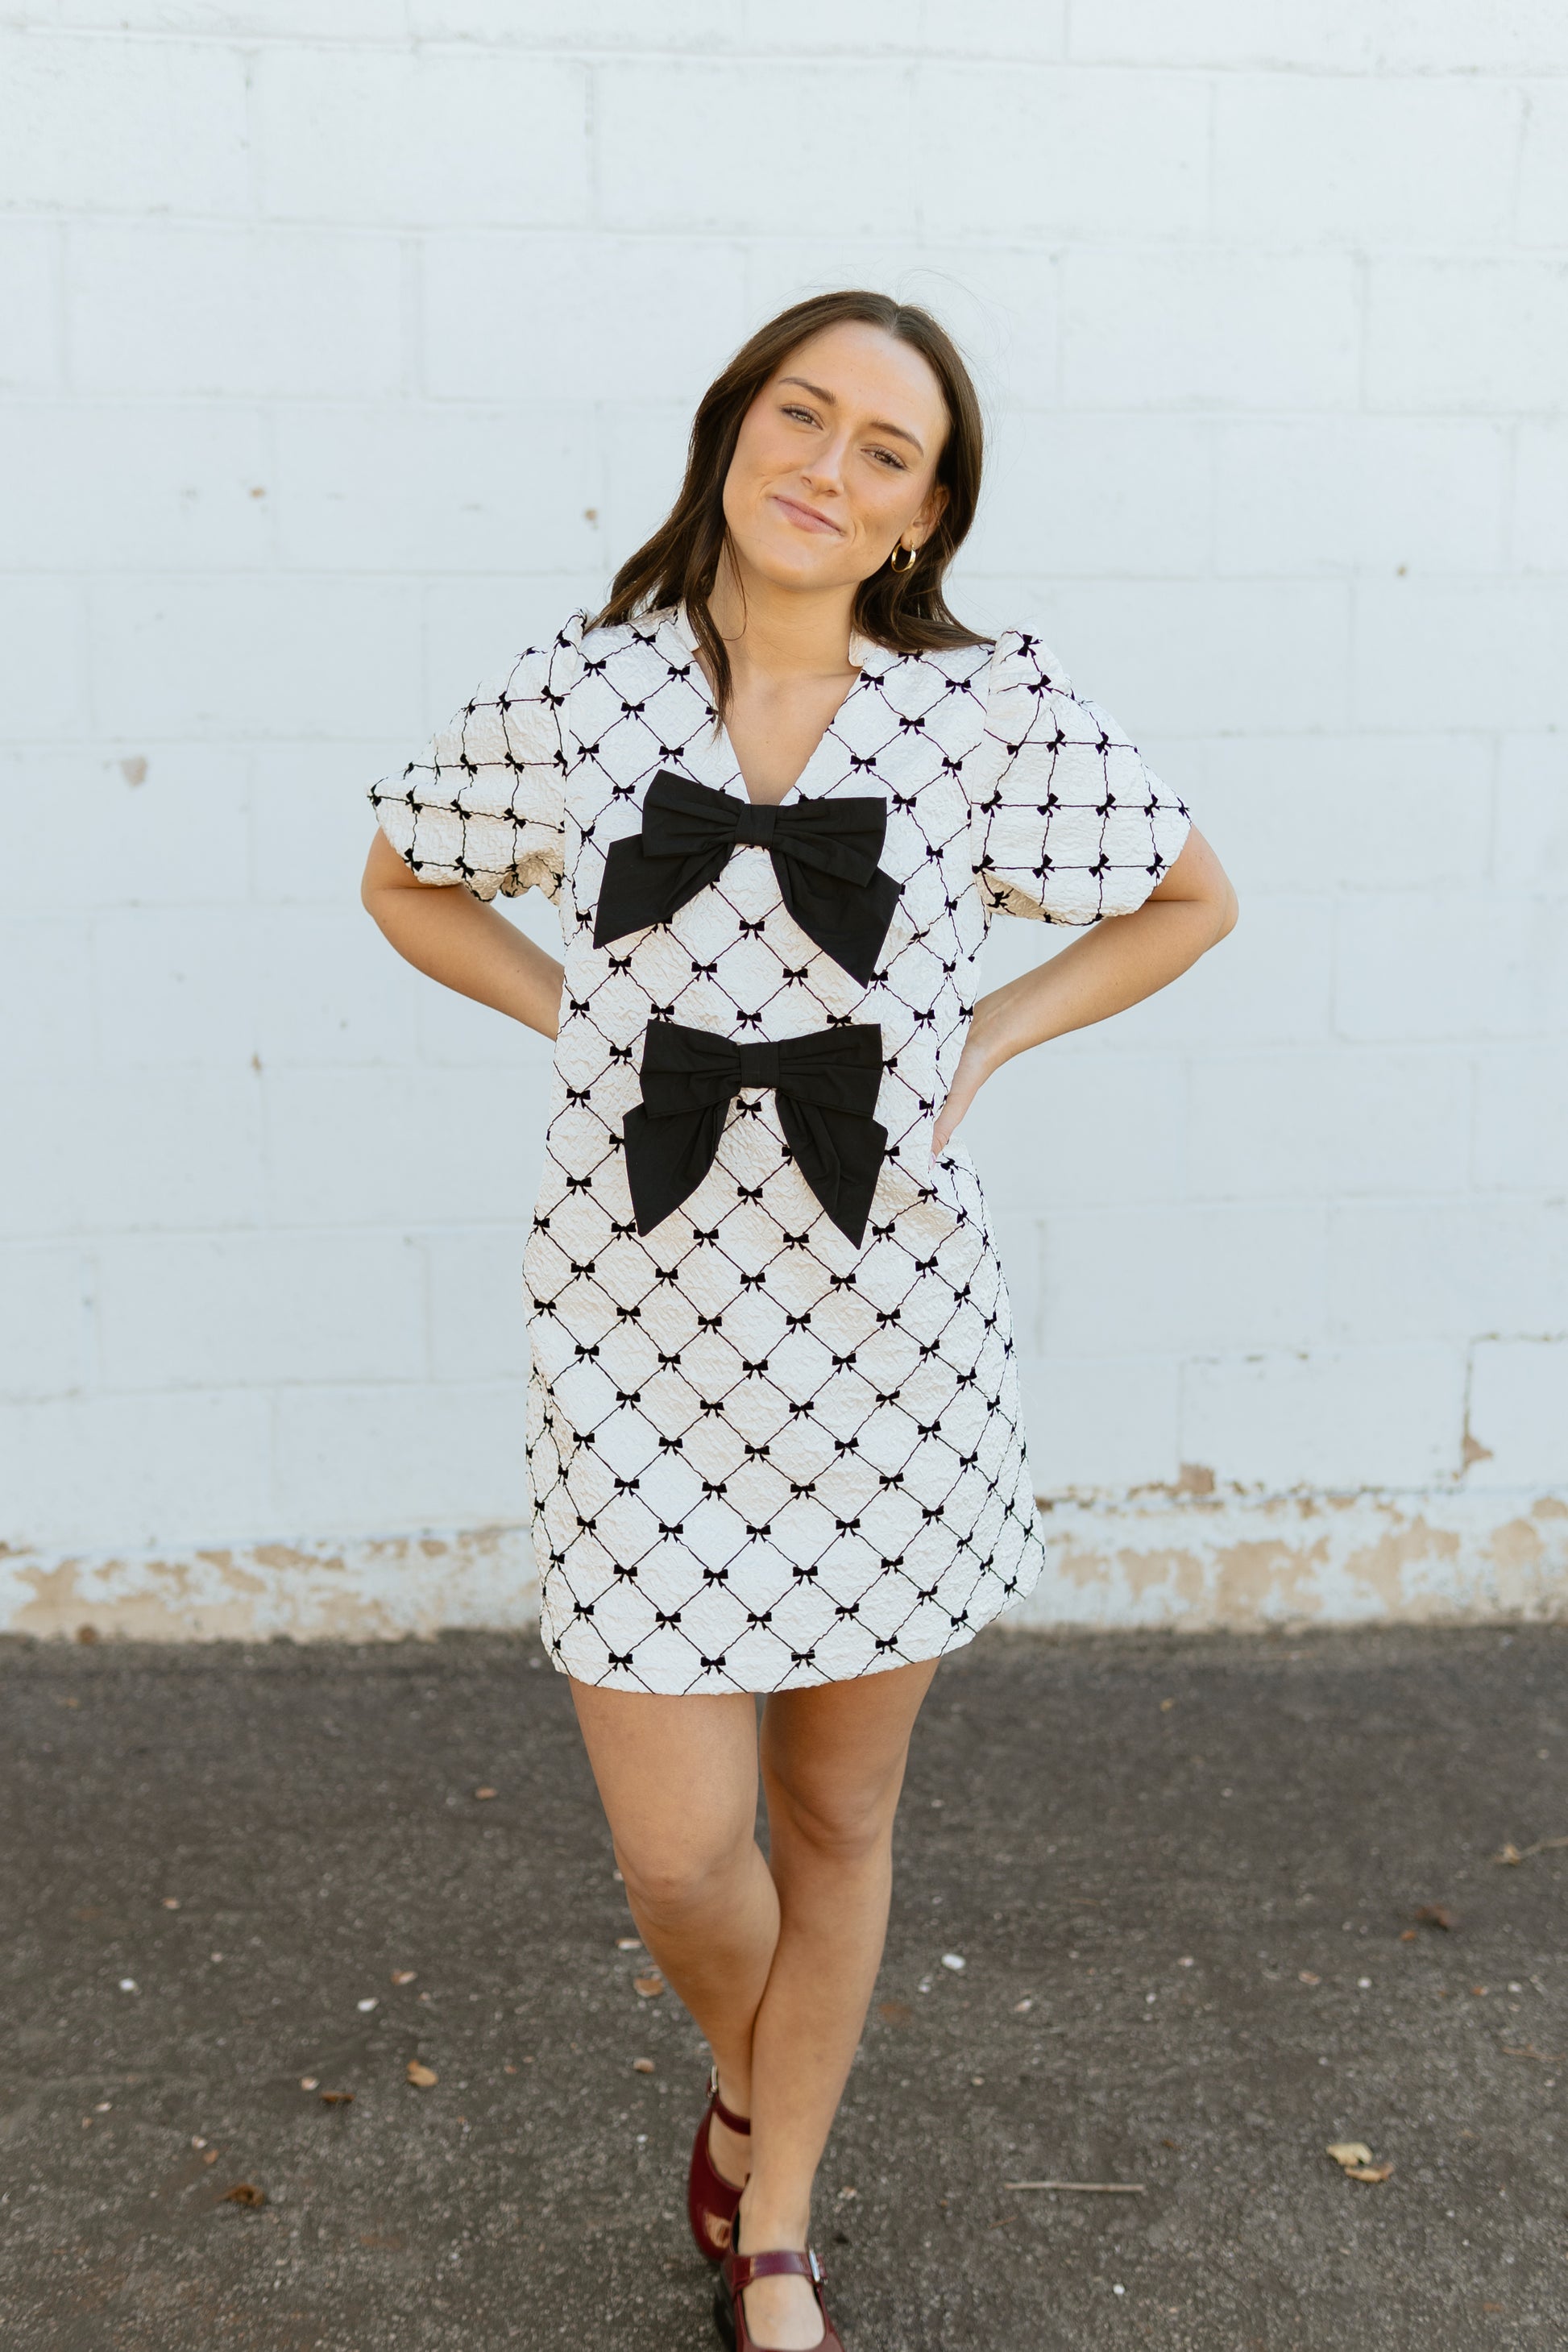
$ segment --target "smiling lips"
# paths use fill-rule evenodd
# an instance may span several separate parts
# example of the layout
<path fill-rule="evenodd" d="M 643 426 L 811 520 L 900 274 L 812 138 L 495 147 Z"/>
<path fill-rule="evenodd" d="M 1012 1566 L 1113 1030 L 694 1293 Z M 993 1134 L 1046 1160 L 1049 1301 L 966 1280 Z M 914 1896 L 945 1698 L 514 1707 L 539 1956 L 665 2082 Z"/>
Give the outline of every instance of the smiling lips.
<path fill-rule="evenodd" d="M 779 494 L 774 494 L 775 500 L 789 519 L 802 528 L 814 532 L 838 536 L 842 535 L 837 526 L 823 514 L 801 502 Z"/>

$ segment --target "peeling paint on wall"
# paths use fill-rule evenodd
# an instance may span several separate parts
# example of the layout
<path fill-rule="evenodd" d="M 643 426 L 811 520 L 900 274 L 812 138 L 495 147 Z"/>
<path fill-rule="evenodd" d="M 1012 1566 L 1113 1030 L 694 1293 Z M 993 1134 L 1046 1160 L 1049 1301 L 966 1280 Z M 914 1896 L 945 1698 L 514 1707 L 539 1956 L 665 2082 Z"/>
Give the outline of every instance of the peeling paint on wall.
<path fill-rule="evenodd" d="M 538 1622 L 538 1586 L 528 1537 L 520 1528 L 504 1528 L 370 1538 L 338 1543 L 276 1542 L 178 1551 L 84 1552 L 47 1558 L 30 1552 L 0 1552 L 0 1631 L 19 1635 L 180 1641 L 287 1638 L 304 1641 L 432 1638 L 447 1628 L 514 1630 Z"/>
<path fill-rule="evenodd" d="M 1043 1505 L 1048 1571 L 1011 1622 L 1045 1627 L 1259 1630 L 1277 1625 L 1543 1619 L 1568 1616 L 1568 1501 L 1555 1494 L 1441 1491 L 1258 1496 L 1234 1489 L 1205 1491 L 1184 1480 L 1181 1488 L 1142 1489 L 1119 1497 L 1069 1496 Z"/>
<path fill-rule="evenodd" d="M 1048 1567 L 1035 1592 L 1008 1616 L 1009 1624 L 1047 1629 L 1258 1630 L 1281 1626 L 1568 1618 L 1568 1497 L 1560 1494 L 1429 1492 L 1259 1496 L 1185 1481 L 1178 1487 L 1055 1498 L 1041 1505 Z M 42 1638 L 427 1640 L 448 1629 L 518 1630 L 538 1622 L 538 1584 L 526 1532 L 514 1525 L 477 1529 L 408 1533 L 341 1542 L 280 1541 L 186 1549 L 53 1554 L 0 1549 L 0 1633 Z"/>

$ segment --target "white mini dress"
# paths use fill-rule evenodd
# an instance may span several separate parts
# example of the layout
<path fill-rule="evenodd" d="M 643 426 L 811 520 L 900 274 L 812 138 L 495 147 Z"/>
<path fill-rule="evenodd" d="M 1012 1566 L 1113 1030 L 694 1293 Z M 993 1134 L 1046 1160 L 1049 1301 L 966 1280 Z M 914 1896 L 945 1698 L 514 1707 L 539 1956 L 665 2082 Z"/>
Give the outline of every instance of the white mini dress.
<path fill-rule="evenodd" d="M 973 1013 L 986 926 L 997 911 L 1082 927 L 1140 907 L 1178 855 L 1188 812 L 1034 635 L 1009 629 L 992 645 L 910 656 L 857 638 L 858 678 L 774 819 L 755 816 L 679 608 L 596 629 L 580 614 L 471 700 L 401 774 L 371 788 L 379 825 L 420 878 L 490 898 L 540 887 L 559 909 L 565 975 L 542 1181 L 523 1261 L 531 1352 L 526 1442 L 544 1643 L 555 1666 L 584 1683 L 666 1694 L 785 1689 L 856 1677 L 953 1650 L 1034 1586 L 1044 1557 L 1022 1434 L 1009 1304 L 973 1164 L 957 1141 L 933 1161 L 930 1139 Z M 640 928 L 595 942 L 609 852 L 620 843 L 608 900 L 644 915 Z M 683 901 L 654 906 L 684 844 Z"/>

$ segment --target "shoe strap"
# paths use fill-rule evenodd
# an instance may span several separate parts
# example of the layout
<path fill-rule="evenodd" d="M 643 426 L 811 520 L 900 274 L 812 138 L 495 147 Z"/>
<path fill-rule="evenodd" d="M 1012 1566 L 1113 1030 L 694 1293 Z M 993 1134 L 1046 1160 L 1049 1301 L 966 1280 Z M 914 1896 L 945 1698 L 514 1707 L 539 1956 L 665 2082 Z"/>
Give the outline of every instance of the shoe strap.
<path fill-rule="evenodd" d="M 814 2250 L 782 2249 L 750 2255 L 731 2252 L 726 2255 L 723 2266 L 725 2281 L 732 2295 L 739 2295 L 757 2279 L 778 2275 L 795 2275 L 806 2278 L 819 2290 L 826 2284 L 825 2274 Z"/>
<path fill-rule="evenodd" d="M 710 2110 L 727 2128 L 740 2136 L 751 2136 L 751 2118 L 739 2116 L 723 2101 L 720 2094 L 718 2070 L 716 2064 L 710 2068 Z"/>

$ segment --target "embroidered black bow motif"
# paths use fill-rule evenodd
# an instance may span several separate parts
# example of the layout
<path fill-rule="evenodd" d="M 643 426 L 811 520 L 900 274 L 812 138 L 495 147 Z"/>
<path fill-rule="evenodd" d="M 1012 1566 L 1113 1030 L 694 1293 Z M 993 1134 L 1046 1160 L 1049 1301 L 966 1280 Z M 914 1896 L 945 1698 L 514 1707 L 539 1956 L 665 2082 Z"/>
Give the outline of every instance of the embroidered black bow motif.
<path fill-rule="evenodd" d="M 608 851 L 595 919 L 595 946 L 604 946 L 635 930 L 665 922 L 718 877 L 736 847 L 753 845 L 768 848 L 784 906 L 800 929 L 857 980 L 869 983 L 900 897 L 899 885 L 877 867 L 886 832 L 887 804 L 879 796 L 826 798 L 784 806 L 760 806 L 668 772 L 658 772 L 645 794 L 642 834 L 616 841 Z"/>
<path fill-rule="evenodd" d="M 638 1232 L 647 1234 L 694 1192 L 713 1164 L 731 1100 L 743 1088 L 773 1088 L 784 1134 L 806 1181 L 829 1218 L 858 1246 L 863 1237 L 889 1135 L 874 1117 L 883 1066 L 881 1030 L 877 1024 L 851 1024 L 779 1042 L 738 1043 L 680 1024 L 653 1020 L 647 1026 L 641 1071 L 643 1101 L 625 1114 L 624 1135 L 630 1187 Z"/>

